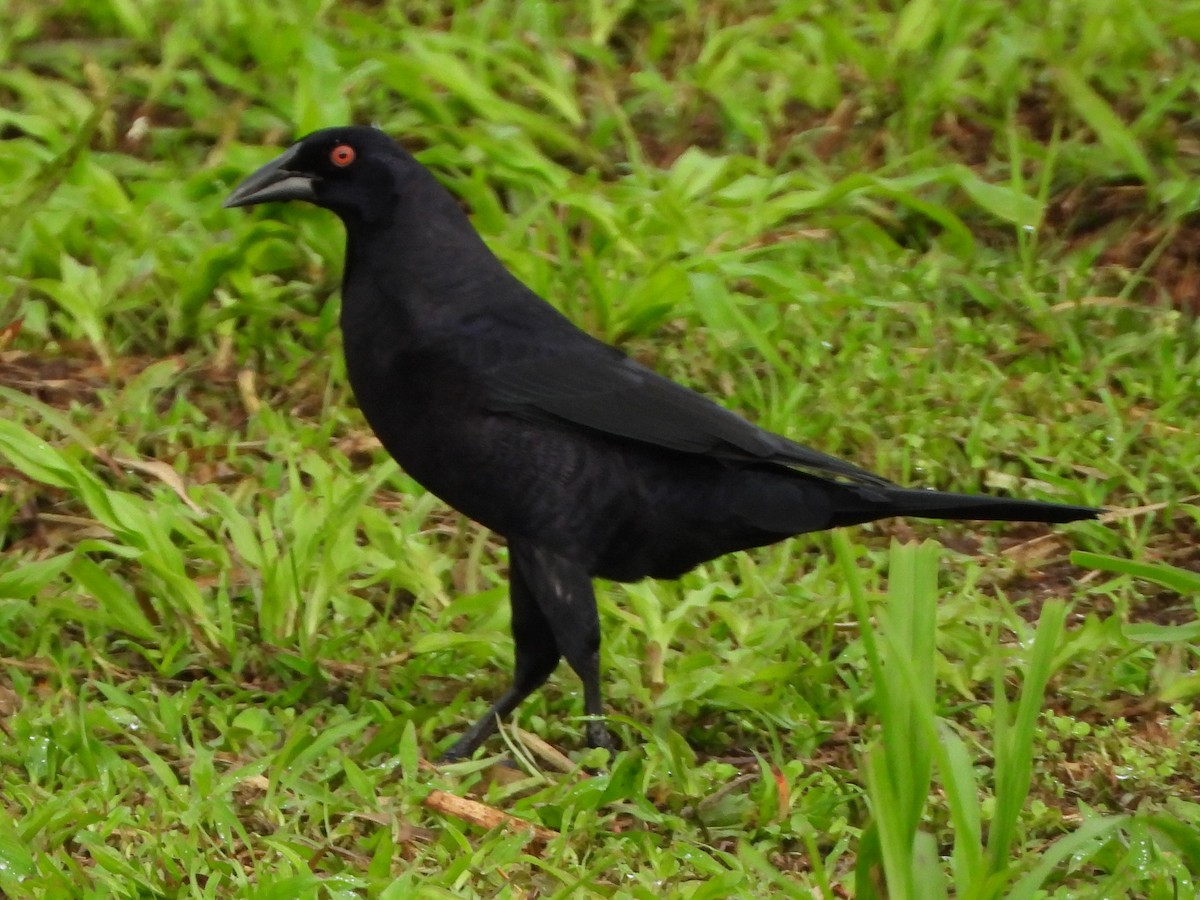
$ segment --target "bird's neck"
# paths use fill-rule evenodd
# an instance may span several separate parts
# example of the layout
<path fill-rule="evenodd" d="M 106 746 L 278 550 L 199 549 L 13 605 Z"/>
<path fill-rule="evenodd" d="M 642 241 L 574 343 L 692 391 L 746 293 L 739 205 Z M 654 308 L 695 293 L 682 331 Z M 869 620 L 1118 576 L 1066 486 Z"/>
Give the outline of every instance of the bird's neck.
<path fill-rule="evenodd" d="M 487 304 L 496 280 L 511 277 L 479 236 L 453 196 L 429 174 L 424 172 L 407 183 L 386 226 L 346 219 L 347 247 L 343 289 L 342 324 L 344 333 L 374 345 L 405 346 L 425 334 L 435 334 Z"/>

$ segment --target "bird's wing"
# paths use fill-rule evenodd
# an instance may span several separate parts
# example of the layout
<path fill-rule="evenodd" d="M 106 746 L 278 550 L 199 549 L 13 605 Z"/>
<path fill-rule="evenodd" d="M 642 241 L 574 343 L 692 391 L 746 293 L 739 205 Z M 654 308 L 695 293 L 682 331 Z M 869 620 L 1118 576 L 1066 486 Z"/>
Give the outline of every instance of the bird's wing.
<path fill-rule="evenodd" d="M 582 341 L 568 338 L 557 348 L 540 342 L 536 348 L 519 339 L 486 355 L 491 357 L 482 369 L 490 408 L 528 418 L 566 422 L 598 432 L 682 452 L 708 455 L 733 461 L 777 463 L 868 484 L 887 485 L 891 482 L 845 461 L 804 446 L 760 428 L 697 393 L 647 369 L 614 348 L 590 338 Z"/>

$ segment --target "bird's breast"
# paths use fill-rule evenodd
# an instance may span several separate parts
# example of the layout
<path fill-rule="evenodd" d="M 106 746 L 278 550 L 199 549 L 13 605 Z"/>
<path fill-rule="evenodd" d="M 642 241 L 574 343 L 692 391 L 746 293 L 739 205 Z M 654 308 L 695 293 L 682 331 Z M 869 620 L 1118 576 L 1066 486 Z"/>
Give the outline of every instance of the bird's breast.
<path fill-rule="evenodd" d="M 347 363 L 352 389 L 369 425 L 398 464 L 423 487 L 471 518 L 504 535 L 562 530 L 568 515 L 570 493 L 581 488 L 587 461 L 580 448 L 568 441 L 556 440 L 537 426 L 489 409 L 485 386 L 476 375 L 432 353 L 362 353 L 363 347 L 347 348 Z"/>

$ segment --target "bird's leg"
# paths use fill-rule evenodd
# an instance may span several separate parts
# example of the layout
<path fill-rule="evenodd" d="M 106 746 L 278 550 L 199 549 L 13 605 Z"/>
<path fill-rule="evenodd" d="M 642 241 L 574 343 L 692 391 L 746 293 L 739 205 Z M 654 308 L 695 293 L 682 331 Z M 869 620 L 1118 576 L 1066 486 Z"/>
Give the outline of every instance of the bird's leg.
<path fill-rule="evenodd" d="M 599 652 L 601 636 L 599 618 L 591 579 L 585 570 L 576 563 L 539 548 L 513 544 L 510 548 L 511 558 L 521 559 L 533 594 L 552 630 L 557 649 L 580 677 L 584 690 L 584 712 L 593 717 L 585 726 L 588 745 L 615 751 L 615 743 L 600 717 L 604 714 L 601 690 Z"/>
<path fill-rule="evenodd" d="M 530 694 L 544 683 L 558 663 L 560 656 L 550 624 L 535 600 L 518 558 L 513 554 L 510 577 L 510 601 L 512 609 L 512 630 L 515 646 L 515 660 L 513 684 L 486 713 L 467 730 L 440 758 L 439 762 L 449 762 L 469 758 L 488 737 L 496 731 L 499 720 L 507 716 Z"/>
<path fill-rule="evenodd" d="M 529 692 L 522 693 L 515 685 L 507 690 L 489 710 L 460 736 L 456 742 L 439 757 L 438 763 L 450 763 L 471 757 L 481 744 L 496 731 L 500 720 L 511 712 Z"/>
<path fill-rule="evenodd" d="M 599 661 L 599 653 L 597 649 L 584 659 L 573 659 L 571 655 L 567 655 L 568 662 L 580 677 L 584 687 L 584 710 L 586 715 L 593 717 L 602 717 L 604 713 L 601 692 Z M 586 722 L 586 734 L 588 746 L 594 748 L 602 748 L 614 753 L 618 749 L 604 722 L 597 718 L 593 718 Z"/>

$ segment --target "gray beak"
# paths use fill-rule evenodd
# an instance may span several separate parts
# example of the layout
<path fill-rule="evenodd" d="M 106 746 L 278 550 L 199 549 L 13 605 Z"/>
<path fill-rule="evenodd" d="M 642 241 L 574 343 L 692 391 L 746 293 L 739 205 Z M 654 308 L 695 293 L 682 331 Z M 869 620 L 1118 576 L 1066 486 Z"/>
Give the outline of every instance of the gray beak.
<path fill-rule="evenodd" d="M 312 176 L 289 170 L 288 165 L 299 152 L 299 146 L 293 146 L 276 159 L 263 166 L 241 182 L 223 203 L 224 208 L 249 206 L 271 201 L 302 200 L 316 202 Z"/>

